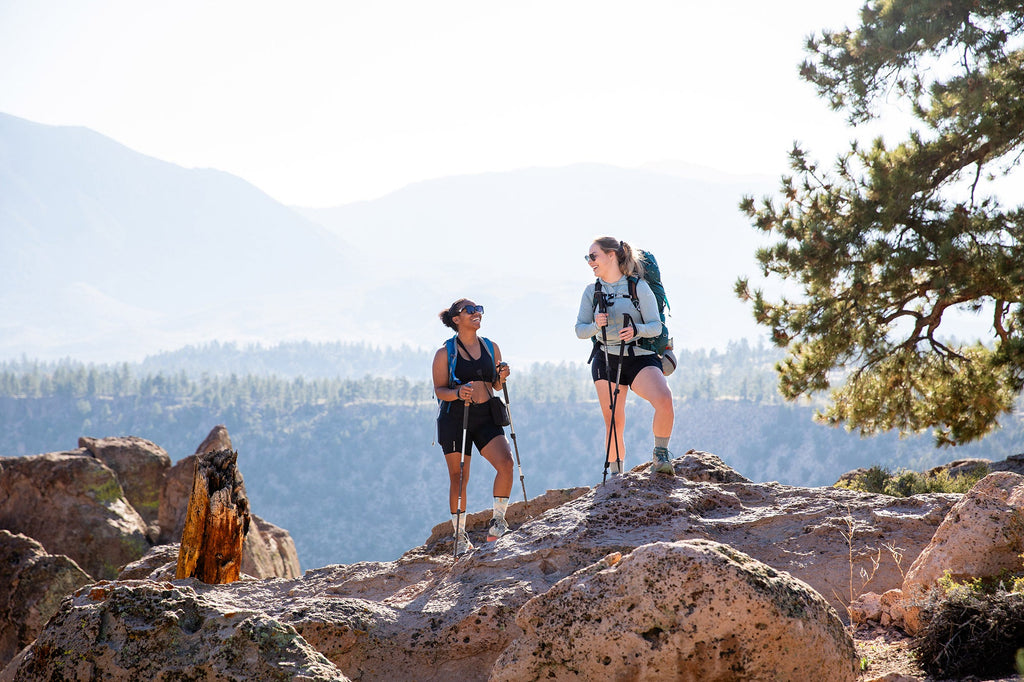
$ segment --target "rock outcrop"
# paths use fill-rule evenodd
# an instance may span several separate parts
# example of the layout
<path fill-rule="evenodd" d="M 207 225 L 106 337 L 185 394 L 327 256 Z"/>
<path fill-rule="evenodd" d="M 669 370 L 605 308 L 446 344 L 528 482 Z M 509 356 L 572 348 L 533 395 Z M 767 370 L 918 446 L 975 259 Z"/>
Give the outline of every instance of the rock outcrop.
<path fill-rule="evenodd" d="M 127 581 L 98 584 L 83 588 L 68 600 L 32 646 L 25 649 L 0 675 L 0 682 L 23 680 L 103 680 L 127 682 L 150 679 L 205 680 L 348 680 L 337 668 L 299 636 L 295 629 L 257 610 L 237 609 L 226 610 L 186 585 Z"/>
<path fill-rule="evenodd" d="M 908 571 L 902 588 L 905 610 L 905 627 L 911 635 L 920 629 L 919 609 L 917 605 L 947 572 L 955 580 L 995 577 L 1004 572 L 1019 572 L 1022 565 L 1021 556 L 1024 551 L 1024 476 L 1006 471 L 987 475 L 956 503 L 937 530 L 929 544 L 916 558 Z"/>
<path fill-rule="evenodd" d="M 552 493 L 530 501 L 528 517 L 521 501 L 509 507 L 513 532 L 492 543 L 484 543 L 488 513 L 471 514 L 466 525 L 478 548 L 453 562 L 450 522 L 440 523 L 429 541 L 392 562 L 369 562 L 314 569 L 295 579 L 243 580 L 227 585 L 204 585 L 195 581 L 175 581 L 165 590 L 190 590 L 207 605 L 217 604 L 209 619 L 227 618 L 228 613 L 256 613 L 293 630 L 348 677 L 363 680 L 487 679 L 503 651 L 530 634 L 516 620 L 521 608 L 582 568 L 588 577 L 605 570 L 604 557 L 618 552 L 631 572 L 631 585 L 643 584 L 643 567 L 656 565 L 645 546 L 674 547 L 702 540 L 727 545 L 735 563 L 778 576 L 767 582 L 783 592 L 764 591 L 758 613 L 770 613 L 784 592 L 793 604 L 806 604 L 807 583 L 838 611 L 822 620 L 823 601 L 806 609 L 807 619 L 794 615 L 794 628 L 816 629 L 845 615 L 849 601 L 867 589 L 884 592 L 901 586 L 903 578 L 894 558 L 881 561 L 866 585 L 850 583 L 863 566 L 870 571 L 884 544 L 898 548 L 908 563 L 917 557 L 957 499 L 958 495 L 924 495 L 904 499 L 831 488 L 798 488 L 772 483 L 750 483 L 706 453 L 691 452 L 676 460 L 677 478 L 652 477 L 643 465 L 596 488 Z M 676 640 L 648 629 L 647 656 L 689 655 Z M 744 570 L 733 571 L 728 593 L 750 590 Z M 716 606 L 720 628 L 735 627 L 723 601 Z M 65 646 L 61 637 L 47 628 L 48 647 Z M 803 649 L 776 663 L 781 668 L 805 655 Z M 685 573 L 686 562 L 674 555 L 673 570 Z M 67 649 L 93 646 L 86 638 L 69 643 Z M 726 586 L 719 582 L 714 597 L 727 600 Z M 746 653 L 737 654 L 750 666 L 762 664 Z M 593 612 L 599 612 L 601 595 L 594 594 Z M 648 571 L 647 578 L 653 583 L 665 577 Z M 666 615 L 664 633 L 671 633 L 671 619 Z M 532 611 L 530 625 L 545 617 Z M 725 581 L 729 571 L 716 572 Z"/>
<path fill-rule="evenodd" d="M 857 666 L 853 645 L 835 611 L 810 587 L 727 546 L 702 540 L 644 545 L 619 560 L 617 554 L 561 580 L 548 591 L 529 600 L 518 612 L 517 623 L 524 633 L 502 652 L 492 669 L 489 681 L 611 679 L 689 681 L 740 679 L 826 680 L 840 682 L 856 680 Z"/>
<path fill-rule="evenodd" d="M 179 543 L 157 545 L 152 548 L 142 557 L 136 561 L 125 565 L 118 574 L 117 580 L 147 580 L 161 582 L 172 581 L 175 576 L 177 560 L 180 547 Z"/>
<path fill-rule="evenodd" d="M 165 475 L 171 464 L 170 458 L 164 449 L 147 440 L 133 436 L 108 438 L 80 438 L 78 444 L 114 471 L 128 501 L 151 529 L 150 534 L 154 542 L 158 532 L 156 526 L 160 501 L 160 493 Z"/>
<path fill-rule="evenodd" d="M 197 448 L 194 454 L 198 455 L 225 450 L 234 450 L 227 428 L 222 423 L 212 428 L 211 430 Z"/>
<path fill-rule="evenodd" d="M 48 554 L 41 544 L 26 536 L 0 529 L 0 617 L 0 663 L 8 661 L 19 651 L 34 640 L 46 622 L 57 610 L 63 597 L 93 581 L 77 564 L 66 556 Z"/>
<path fill-rule="evenodd" d="M 196 455 L 190 455 L 174 463 L 165 474 L 159 499 L 158 521 L 159 527 L 158 544 L 175 543 L 179 542 L 184 528 L 185 518 L 191 491 L 196 462 Z"/>
<path fill-rule="evenodd" d="M 159 570 L 167 553 L 149 551 L 162 534 L 158 530 L 164 514 L 169 514 L 180 537 L 177 513 L 184 515 L 192 482 L 194 457 L 184 459 L 173 469 L 165 450 L 144 439 L 129 436 L 122 438 L 81 438 L 79 449 L 24 457 L 0 458 L 0 528 L 9 531 L 0 542 L 0 551 L 9 553 L 10 571 L 0 569 L 0 667 L 7 663 L 15 651 L 32 640 L 56 604 L 85 581 L 140 574 L 166 576 Z M 242 572 L 254 577 L 297 577 L 301 571 L 295 545 L 288 532 L 252 514 L 242 553 Z M 217 425 L 199 448 L 231 443 L 225 428 Z M 36 553 L 21 546 L 26 542 L 39 545 L 40 560 L 23 558 Z M 22 534 L 24 541 L 11 541 Z M 174 487 L 181 484 L 183 496 Z"/>
<path fill-rule="evenodd" d="M 128 501 L 114 471 L 83 448 L 78 450 L 4 459 L 4 468 L 0 475 L 0 527 L 32 538 L 39 542 L 52 554 L 65 554 L 95 579 L 113 579 L 120 567 L 141 557 L 150 547 L 146 523 Z"/>
<path fill-rule="evenodd" d="M 245 574 L 256 577 L 271 577 L 294 578 L 302 574 L 296 546 L 289 532 L 251 513 L 249 531 L 244 540 L 241 571 Z"/>

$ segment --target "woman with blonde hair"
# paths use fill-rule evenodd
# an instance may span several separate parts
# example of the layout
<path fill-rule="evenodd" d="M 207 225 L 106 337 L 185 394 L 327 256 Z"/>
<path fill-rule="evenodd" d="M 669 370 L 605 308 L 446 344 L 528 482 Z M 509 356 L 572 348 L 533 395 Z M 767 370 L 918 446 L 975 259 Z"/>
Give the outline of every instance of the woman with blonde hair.
<path fill-rule="evenodd" d="M 660 474 L 675 475 L 668 446 L 674 423 L 672 395 L 665 378 L 661 359 L 656 352 L 636 345 L 637 338 L 657 338 L 663 329 L 654 293 L 643 278 L 644 272 L 636 250 L 627 243 L 606 235 L 593 241 L 585 258 L 597 279 L 586 287 L 581 300 L 575 330 L 579 339 L 597 339 L 591 356 L 592 374 L 606 426 L 606 471 L 610 464 L 613 476 L 623 472 L 625 455 L 623 436 L 625 401 L 630 389 L 654 407 L 652 469 Z M 630 290 L 630 278 L 634 278 L 636 301 Z"/>

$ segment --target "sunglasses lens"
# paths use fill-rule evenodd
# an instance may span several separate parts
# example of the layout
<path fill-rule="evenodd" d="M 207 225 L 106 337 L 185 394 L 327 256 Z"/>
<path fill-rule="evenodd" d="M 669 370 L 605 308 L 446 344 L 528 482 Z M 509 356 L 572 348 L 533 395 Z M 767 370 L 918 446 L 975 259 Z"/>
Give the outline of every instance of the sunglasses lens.
<path fill-rule="evenodd" d="M 588 262 L 592 262 L 596 260 L 597 256 L 598 255 L 594 253 L 590 253 L 585 256 L 585 260 Z"/>
<path fill-rule="evenodd" d="M 484 307 L 481 305 L 468 305 L 464 306 L 460 312 L 469 314 L 482 313 L 484 312 Z"/>

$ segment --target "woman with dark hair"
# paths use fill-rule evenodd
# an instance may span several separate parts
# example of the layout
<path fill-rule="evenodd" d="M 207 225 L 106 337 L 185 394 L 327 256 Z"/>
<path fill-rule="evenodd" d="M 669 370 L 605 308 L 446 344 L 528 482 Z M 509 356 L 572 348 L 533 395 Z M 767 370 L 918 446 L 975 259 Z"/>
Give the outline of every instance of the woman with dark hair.
<path fill-rule="evenodd" d="M 513 463 L 511 451 L 502 426 L 496 423 L 489 404 L 495 390 L 501 390 L 510 372 L 508 365 L 502 361 L 499 346 L 478 334 L 484 309 L 469 299 L 459 299 L 439 314 L 441 322 L 457 332 L 435 355 L 432 365 L 434 392 L 440 404 L 437 426 L 437 438 L 445 457 L 449 474 L 449 502 L 456 544 L 455 553 L 461 554 L 473 548 L 465 529 L 466 498 L 473 445 L 496 470 L 493 486 L 493 515 L 486 540 L 493 541 L 508 531 L 505 515 L 513 482 Z"/>
<path fill-rule="evenodd" d="M 608 236 L 598 238 L 591 244 L 586 258 L 597 279 L 584 290 L 575 328 L 578 339 L 598 339 L 592 353 L 592 375 L 606 426 L 606 446 L 607 460 L 613 475 L 622 473 L 625 454 L 623 438 L 625 401 L 630 389 L 653 406 L 653 471 L 675 475 L 668 446 L 674 422 L 672 395 L 663 372 L 662 361 L 655 352 L 636 345 L 635 340 L 642 337 L 655 338 L 661 333 L 662 325 L 654 293 L 643 277 L 643 266 L 633 248 L 626 242 Z M 636 306 L 629 290 L 629 277 L 636 278 Z M 612 402 L 614 402 L 614 441 L 612 431 Z"/>

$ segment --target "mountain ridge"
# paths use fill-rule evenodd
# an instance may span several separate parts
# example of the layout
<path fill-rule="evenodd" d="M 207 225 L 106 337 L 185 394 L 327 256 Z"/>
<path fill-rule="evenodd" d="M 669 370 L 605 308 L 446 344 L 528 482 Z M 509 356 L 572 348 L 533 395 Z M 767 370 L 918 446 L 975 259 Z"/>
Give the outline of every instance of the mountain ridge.
<path fill-rule="evenodd" d="M 588 351 L 571 331 L 582 290 L 592 276 L 579 259 L 595 234 L 611 233 L 657 253 L 676 318 L 669 320 L 678 345 L 689 347 L 724 346 L 729 340 L 759 336 L 748 310 L 731 294 L 732 281 L 750 267 L 757 237 L 736 208 L 740 195 L 764 189 L 718 177 L 700 183 L 657 171 L 581 164 L 428 180 L 405 187 L 379 199 L 325 209 L 296 209 L 282 205 L 245 180 L 215 169 L 188 169 L 148 157 L 87 128 L 47 126 L 0 113 L 0 231 L 4 248 L 0 252 L 0 357 L 32 356 L 106 362 L 126 360 L 204 342 L 363 341 L 436 348 L 447 332 L 436 320 L 436 312 L 463 295 L 480 299 L 490 312 L 484 332 L 523 362 L 575 360 Z"/>

